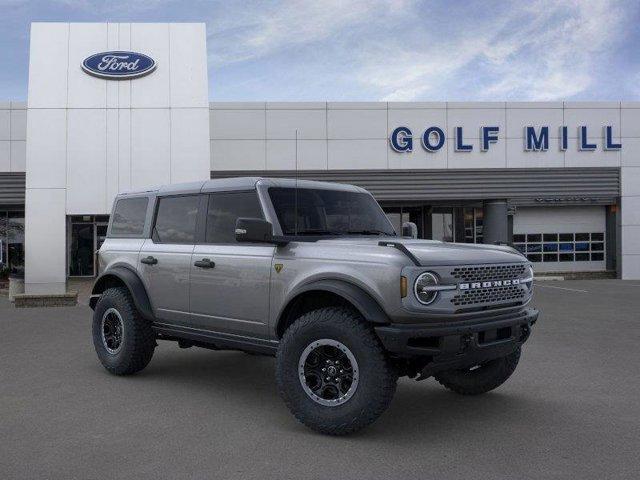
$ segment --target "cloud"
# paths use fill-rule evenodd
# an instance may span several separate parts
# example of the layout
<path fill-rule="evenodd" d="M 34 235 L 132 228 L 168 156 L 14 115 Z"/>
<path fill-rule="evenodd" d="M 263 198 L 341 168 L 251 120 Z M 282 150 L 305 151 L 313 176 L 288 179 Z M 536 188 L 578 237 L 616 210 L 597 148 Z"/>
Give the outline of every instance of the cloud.
<path fill-rule="evenodd" d="M 104 15 L 115 13 L 150 11 L 174 3 L 174 0 L 110 0 L 106 1 L 84 0 L 49 0 L 49 4 L 62 6 L 77 11 L 89 11 Z M 32 0 L 0 0 L 1 1 L 17 4 L 21 3 L 26 4 L 33 3 Z"/>
<path fill-rule="evenodd" d="M 616 2 L 605 0 L 584 0 L 567 2 L 536 1 L 525 4 L 506 5 L 499 10 L 506 13 L 485 19 L 467 18 L 460 28 L 471 32 L 455 34 L 448 38 L 438 38 L 425 32 L 423 42 L 429 46 L 428 50 L 407 48 L 394 45 L 383 54 L 389 68 L 381 69 L 380 48 L 376 48 L 360 71 L 359 80 L 364 86 L 379 91 L 383 100 L 413 100 L 426 97 L 441 97 L 443 91 L 448 93 L 448 99 L 457 95 L 466 96 L 460 87 L 473 87 L 473 97 L 480 100 L 524 99 L 529 100 L 548 100 L 572 97 L 584 92 L 592 85 L 598 64 L 606 54 L 607 48 L 616 42 L 623 31 L 624 11 Z M 448 85 L 457 85 L 458 90 L 451 90 Z M 402 51 L 393 57 L 393 50 Z"/>
<path fill-rule="evenodd" d="M 402 0 L 353 0 L 347 3 L 341 0 L 309 1 L 297 0 L 293 1 L 269 3 L 261 2 L 246 4 L 242 9 L 227 9 L 221 16 L 219 11 L 215 18 L 208 23 L 209 40 L 212 47 L 210 59 L 217 67 L 263 57 L 279 51 L 313 43 L 319 43 L 352 28 L 368 25 L 385 17 L 397 15 L 401 11 L 406 2 Z"/>
<path fill-rule="evenodd" d="M 372 99 L 387 101 L 424 99 L 443 100 L 466 99 L 489 100 L 549 100 L 576 97 L 589 91 L 607 58 L 607 50 L 622 38 L 629 8 L 615 0 L 572 0 L 560 2 L 548 0 L 470 3 L 399 0 L 355 0 L 348 2 L 334 0 L 311 2 L 298 0 L 293 2 L 251 3 L 240 9 L 229 9 L 208 23 L 211 67 L 218 69 L 261 63 L 262 68 L 270 69 L 268 59 L 281 56 L 295 57 L 295 61 L 279 63 L 317 86 L 321 78 L 327 85 L 344 85 L 351 92 L 364 92 Z"/>
<path fill-rule="evenodd" d="M 514 44 L 514 52 L 498 59 L 494 68 L 496 80 L 487 88 L 487 94 L 491 96 L 497 95 L 507 98 L 526 95 L 530 100 L 550 100 L 575 96 L 588 89 L 594 81 L 598 63 L 608 54 L 607 48 L 615 44 L 623 30 L 624 12 L 619 6 L 609 1 L 578 1 L 570 3 L 569 8 L 554 8 L 547 2 L 539 2 L 535 22 L 518 32 L 513 39 L 504 39 Z"/>
<path fill-rule="evenodd" d="M 203 21 L 207 22 L 211 94 L 217 100 L 372 100 L 395 101 L 430 100 L 531 100 L 640 98 L 640 57 L 638 53 L 640 5 L 637 0 L 485 0 L 481 2 L 440 0 L 247 0 L 239 3 L 226 0 L 203 0 L 188 2 L 177 0 L 53 0 L 47 3 L 24 0 L 1 0 L 0 40 L 12 46 L 16 61 L 24 60 L 28 46 L 28 21 L 106 21 Z M 26 92 L 26 72 L 19 78 L 7 71 L 3 78 L 10 78 Z"/>

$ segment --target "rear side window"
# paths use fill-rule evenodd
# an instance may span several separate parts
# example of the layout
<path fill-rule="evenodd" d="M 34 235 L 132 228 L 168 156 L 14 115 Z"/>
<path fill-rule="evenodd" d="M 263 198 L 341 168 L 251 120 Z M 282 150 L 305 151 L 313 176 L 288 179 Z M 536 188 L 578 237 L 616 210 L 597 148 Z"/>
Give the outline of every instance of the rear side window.
<path fill-rule="evenodd" d="M 196 226 L 199 200 L 199 195 L 191 195 L 187 196 L 171 197 L 160 198 L 153 233 L 153 241 L 159 243 L 195 243 Z"/>
<path fill-rule="evenodd" d="M 129 236 L 127 237 L 141 236 L 143 233 L 145 221 L 148 202 L 148 198 L 144 197 L 139 197 L 135 198 L 126 198 L 118 200 L 115 207 L 110 234 L 112 236 Z"/>
<path fill-rule="evenodd" d="M 236 243 L 235 236 L 235 227 L 237 218 L 263 218 L 263 214 L 255 191 L 251 192 L 236 192 L 212 194 L 209 196 L 207 217 L 206 224 L 206 235 L 205 239 L 206 243 Z"/>

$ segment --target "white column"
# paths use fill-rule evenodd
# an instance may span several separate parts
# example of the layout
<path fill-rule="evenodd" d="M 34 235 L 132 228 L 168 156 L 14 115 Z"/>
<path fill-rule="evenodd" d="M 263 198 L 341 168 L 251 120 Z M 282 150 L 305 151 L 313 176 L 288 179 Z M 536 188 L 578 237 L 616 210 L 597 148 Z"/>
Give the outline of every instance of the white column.
<path fill-rule="evenodd" d="M 66 292 L 66 236 L 65 189 L 43 188 L 28 188 L 26 192 L 25 245 L 25 293 L 30 294 L 60 294 Z"/>
<path fill-rule="evenodd" d="M 621 261 L 620 270 L 622 279 L 635 280 L 640 279 L 640 102 L 622 102 L 621 114 L 622 145 L 621 160 L 621 227 L 620 231 L 621 253 Z"/>
<path fill-rule="evenodd" d="M 640 166 L 636 167 L 621 167 L 621 174 L 622 192 L 621 203 L 621 279 L 635 280 L 640 279 Z"/>
<path fill-rule="evenodd" d="M 26 167 L 26 293 L 47 294 L 64 292 L 67 272 L 67 245 L 66 218 L 70 215 L 101 215 L 110 213 L 113 198 L 118 192 L 173 182 L 208 179 L 210 170 L 208 82 L 207 75 L 206 35 L 204 24 L 166 24 L 34 23 L 31 28 Z M 109 50 L 131 50 L 151 56 L 157 63 L 157 69 L 149 75 L 134 80 L 112 81 L 89 76 L 81 68 L 82 61 L 88 56 Z"/>

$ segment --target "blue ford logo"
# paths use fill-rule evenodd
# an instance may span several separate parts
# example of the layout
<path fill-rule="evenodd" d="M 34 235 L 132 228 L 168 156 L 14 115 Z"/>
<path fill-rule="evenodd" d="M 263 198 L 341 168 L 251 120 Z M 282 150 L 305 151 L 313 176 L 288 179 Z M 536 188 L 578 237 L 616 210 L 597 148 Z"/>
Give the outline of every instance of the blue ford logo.
<path fill-rule="evenodd" d="M 95 54 L 88 57 L 82 62 L 82 67 L 85 72 L 96 77 L 108 79 L 130 79 L 140 77 L 150 73 L 156 68 L 156 63 L 153 59 L 146 55 L 134 52 L 120 51 L 109 51 Z"/>

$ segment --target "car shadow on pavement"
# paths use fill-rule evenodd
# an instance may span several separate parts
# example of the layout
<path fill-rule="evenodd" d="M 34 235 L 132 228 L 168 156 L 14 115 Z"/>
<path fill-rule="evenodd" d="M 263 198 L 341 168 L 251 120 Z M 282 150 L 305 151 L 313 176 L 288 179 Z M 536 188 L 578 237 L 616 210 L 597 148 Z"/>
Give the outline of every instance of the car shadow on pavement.
<path fill-rule="evenodd" d="M 446 390 L 432 379 L 419 382 L 404 378 L 399 381 L 395 397 L 386 413 L 370 427 L 349 437 L 374 439 L 378 442 L 412 442 L 418 436 L 428 441 L 430 436 L 434 441 L 462 428 L 471 433 L 476 430 L 480 440 L 486 428 L 525 428 L 537 419 L 545 418 L 545 423 L 553 423 L 553 418 L 561 413 L 545 399 L 516 392 L 506 384 L 495 391 L 479 396 L 461 396 Z M 298 423 L 288 411 L 278 394 L 275 384 L 274 359 L 270 357 L 251 355 L 240 352 L 216 352 L 194 348 L 184 351 L 174 348 L 166 354 L 156 355 L 147 369 L 134 377 L 136 381 L 160 381 L 166 386 L 173 384 L 183 390 L 190 389 L 190 393 L 216 396 L 216 408 L 225 409 L 225 403 L 236 412 L 240 409 L 246 409 L 244 415 L 254 415 L 257 409 L 265 420 L 276 428 L 290 432 L 314 434 Z"/>

